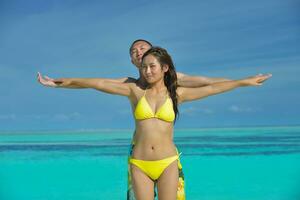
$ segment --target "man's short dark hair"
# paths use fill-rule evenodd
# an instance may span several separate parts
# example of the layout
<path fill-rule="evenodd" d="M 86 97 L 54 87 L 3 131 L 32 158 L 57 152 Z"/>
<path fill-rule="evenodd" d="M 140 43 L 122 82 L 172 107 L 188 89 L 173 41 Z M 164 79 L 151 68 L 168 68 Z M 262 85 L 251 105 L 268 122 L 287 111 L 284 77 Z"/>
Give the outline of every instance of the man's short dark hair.
<path fill-rule="evenodd" d="M 149 41 L 142 39 L 138 39 L 133 42 L 132 43 L 129 50 L 129 54 L 131 55 L 132 48 L 134 44 L 141 41 L 146 43 L 152 47 L 153 46 Z"/>

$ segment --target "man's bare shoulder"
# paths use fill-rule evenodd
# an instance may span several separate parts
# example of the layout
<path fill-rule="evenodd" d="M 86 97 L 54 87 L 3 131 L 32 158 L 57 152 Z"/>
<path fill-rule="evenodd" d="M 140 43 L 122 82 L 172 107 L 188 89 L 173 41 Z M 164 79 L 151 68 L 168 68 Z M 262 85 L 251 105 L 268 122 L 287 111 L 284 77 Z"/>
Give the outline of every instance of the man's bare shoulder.
<path fill-rule="evenodd" d="M 126 83 L 136 83 L 137 81 L 137 79 L 132 77 L 125 77 L 127 78 L 123 78 L 123 82 Z"/>
<path fill-rule="evenodd" d="M 130 77 L 126 77 L 128 78 L 124 78 L 123 83 L 124 83 L 130 86 L 130 88 L 136 90 L 134 89 L 138 88 L 139 83 L 138 85 L 138 79 L 137 79 Z"/>
<path fill-rule="evenodd" d="M 138 80 L 137 79 L 130 77 L 124 77 L 122 78 L 113 78 L 105 79 L 108 81 L 120 83 L 134 83 Z"/>

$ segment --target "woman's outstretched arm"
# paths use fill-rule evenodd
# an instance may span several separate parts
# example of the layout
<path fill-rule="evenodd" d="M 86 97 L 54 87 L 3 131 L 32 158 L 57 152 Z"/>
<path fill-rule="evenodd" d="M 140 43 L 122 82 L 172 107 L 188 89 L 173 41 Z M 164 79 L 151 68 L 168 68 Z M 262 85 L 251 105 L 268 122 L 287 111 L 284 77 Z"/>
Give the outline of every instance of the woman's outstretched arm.
<path fill-rule="evenodd" d="M 130 96 L 131 92 L 131 89 L 129 83 L 119 82 L 114 82 L 107 79 L 97 78 L 64 78 L 54 79 L 47 76 L 42 76 L 38 71 L 38 80 L 42 85 L 50 87 L 61 88 L 81 89 L 85 88 L 89 88 L 98 90 L 107 93 L 120 95 L 125 96 Z"/>
<path fill-rule="evenodd" d="M 229 81 L 220 82 L 211 84 L 211 85 L 195 88 L 191 88 L 179 87 L 177 88 L 177 92 L 179 99 L 179 103 L 181 103 L 187 101 L 191 101 L 203 98 L 209 96 L 225 92 L 239 87 L 248 86 L 258 86 L 263 85 L 261 84 L 273 75 L 269 74 L 263 75 L 259 74 L 259 75 L 239 80 Z"/>

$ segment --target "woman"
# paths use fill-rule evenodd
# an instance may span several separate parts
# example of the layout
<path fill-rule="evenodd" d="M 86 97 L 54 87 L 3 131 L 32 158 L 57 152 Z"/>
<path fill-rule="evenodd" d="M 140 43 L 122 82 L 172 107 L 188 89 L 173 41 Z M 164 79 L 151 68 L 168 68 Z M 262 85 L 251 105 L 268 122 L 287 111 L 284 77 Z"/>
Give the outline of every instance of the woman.
<path fill-rule="evenodd" d="M 135 109 L 133 113 L 135 118 L 136 132 L 134 139 L 134 146 L 132 156 L 129 160 L 131 168 L 133 189 L 137 200 L 153 200 L 154 188 L 154 184 L 157 183 L 158 196 L 160 200 L 168 200 L 181 199 L 177 197 L 178 175 L 178 162 L 179 156 L 173 141 L 173 129 L 174 123 L 178 115 L 178 105 L 187 101 L 192 101 L 216 94 L 231 90 L 238 87 L 247 86 L 256 86 L 260 85 L 272 75 L 259 75 L 239 80 L 216 83 L 207 86 L 196 88 L 191 88 L 177 87 L 177 81 L 176 72 L 171 58 L 165 49 L 157 47 L 153 47 L 143 55 L 141 68 L 142 74 L 148 83 L 144 85 L 136 83 L 119 83 L 108 81 L 104 79 L 92 79 L 72 78 L 52 79 L 48 77 L 45 79 L 38 73 L 38 79 L 44 86 L 71 88 L 93 88 L 107 93 L 127 96 Z"/>

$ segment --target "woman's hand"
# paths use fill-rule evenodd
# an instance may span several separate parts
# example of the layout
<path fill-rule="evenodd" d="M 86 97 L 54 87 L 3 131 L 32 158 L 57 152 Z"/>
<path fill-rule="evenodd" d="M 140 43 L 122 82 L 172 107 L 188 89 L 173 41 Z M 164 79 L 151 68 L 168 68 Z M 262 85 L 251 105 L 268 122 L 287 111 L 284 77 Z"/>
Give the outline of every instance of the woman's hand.
<path fill-rule="evenodd" d="M 53 79 L 47 76 L 45 76 L 43 77 L 38 71 L 38 80 L 42 85 L 50 87 L 59 87 L 59 84 L 60 86 L 63 82 L 63 79 Z"/>
<path fill-rule="evenodd" d="M 239 80 L 241 82 L 242 86 L 258 86 L 263 85 L 261 84 L 272 76 L 272 74 L 268 74 L 262 75 L 264 74 L 258 74 L 258 75 Z"/>

